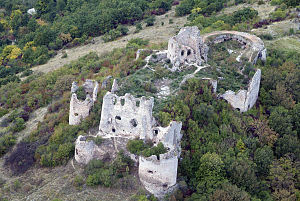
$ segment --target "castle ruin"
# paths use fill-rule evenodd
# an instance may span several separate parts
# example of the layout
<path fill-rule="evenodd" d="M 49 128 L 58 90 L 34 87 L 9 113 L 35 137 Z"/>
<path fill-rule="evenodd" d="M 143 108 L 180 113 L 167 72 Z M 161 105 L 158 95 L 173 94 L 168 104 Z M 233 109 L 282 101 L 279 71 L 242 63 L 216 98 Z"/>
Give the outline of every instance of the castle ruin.
<path fill-rule="evenodd" d="M 71 94 L 70 108 L 69 117 L 69 124 L 72 125 L 78 125 L 81 121 L 82 119 L 86 118 L 89 114 L 90 110 L 94 104 L 97 98 L 98 87 L 98 83 L 96 81 L 90 80 L 86 80 L 84 84 L 83 83 L 83 87 L 86 93 L 86 98 L 84 101 L 78 100 L 76 92 L 79 88 L 77 83 L 75 82 L 72 83 Z"/>
<path fill-rule="evenodd" d="M 97 146 L 92 140 L 88 139 L 96 136 L 79 136 L 76 141 L 75 150 L 75 158 L 77 162 L 86 164 L 93 159 L 98 159 L 102 160 L 108 157 L 113 159 L 121 149 L 125 149 L 125 153 L 138 163 L 138 171 L 140 180 L 146 189 L 157 197 L 162 197 L 167 193 L 173 190 L 176 186 L 178 160 L 181 151 L 180 142 L 182 136 L 180 132 L 182 126 L 181 122 L 172 121 L 168 127 L 157 127 L 155 120 L 152 115 L 152 111 L 154 103 L 154 98 L 147 99 L 146 97 L 136 98 L 129 94 L 120 97 L 111 92 L 107 92 L 103 99 L 101 118 L 99 127 L 99 131 L 97 135 L 105 139 L 105 143 Z M 153 155 L 149 157 L 138 156 L 138 158 L 134 155 L 126 151 L 126 145 L 129 139 L 136 139 L 151 140 L 155 147 L 161 142 L 167 150 L 167 153 L 158 156 Z"/>
<path fill-rule="evenodd" d="M 234 40 L 242 44 L 245 50 L 243 56 L 248 58 L 250 63 L 256 63 L 258 59 L 265 61 L 266 59 L 266 50 L 263 41 L 257 36 L 242 32 L 232 31 L 218 31 L 207 34 L 202 35 L 201 37 L 199 29 L 195 26 L 190 27 L 185 27 L 181 29 L 179 33 L 175 36 L 169 39 L 167 56 L 170 60 L 173 65 L 178 68 L 180 65 L 187 64 L 194 64 L 201 65 L 205 62 L 207 62 L 209 49 L 209 46 L 213 43 L 215 44 L 230 40 Z"/>
<path fill-rule="evenodd" d="M 234 40 L 243 45 L 243 52 L 241 56 L 248 58 L 248 61 L 254 64 L 259 60 L 266 61 L 266 50 L 263 41 L 257 36 L 242 32 L 232 31 L 217 31 L 200 36 L 200 30 L 195 26 L 190 27 L 183 27 L 177 35 L 169 39 L 167 55 L 173 65 L 173 68 L 178 69 L 179 65 L 192 64 L 201 65 L 208 60 L 208 53 L 210 45 L 225 42 L 223 41 Z M 229 102 L 234 108 L 238 109 L 242 112 L 245 112 L 253 107 L 258 97 L 261 75 L 261 70 L 257 68 L 256 72 L 250 82 L 247 90 L 240 90 L 236 93 L 230 90 L 218 96 Z M 216 92 L 217 80 L 214 80 L 214 90 Z"/>

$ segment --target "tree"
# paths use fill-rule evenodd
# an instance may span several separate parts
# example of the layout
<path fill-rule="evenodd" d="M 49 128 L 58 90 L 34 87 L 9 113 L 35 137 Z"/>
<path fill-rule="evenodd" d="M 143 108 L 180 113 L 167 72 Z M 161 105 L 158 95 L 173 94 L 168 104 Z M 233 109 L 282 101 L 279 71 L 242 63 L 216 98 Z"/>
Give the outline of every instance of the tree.
<path fill-rule="evenodd" d="M 269 123 L 271 127 L 272 128 L 281 136 L 283 136 L 285 134 L 289 134 L 296 133 L 291 130 L 293 130 L 292 121 L 292 117 L 289 113 L 289 111 L 281 106 L 280 106 L 272 109 L 271 114 L 269 118 Z"/>
<path fill-rule="evenodd" d="M 268 176 L 269 172 L 269 167 L 272 162 L 274 158 L 272 149 L 268 146 L 263 146 L 265 147 L 259 148 L 257 149 L 254 154 L 254 162 L 255 162 L 257 166 L 256 167 L 258 175 L 263 176 L 263 177 Z"/>
<path fill-rule="evenodd" d="M 240 200 L 246 201 L 250 201 L 251 196 L 246 192 L 242 190 L 235 185 L 229 184 L 231 183 L 223 183 L 221 187 L 222 188 L 217 189 L 209 198 L 210 201 L 236 201 Z"/>
<path fill-rule="evenodd" d="M 259 141 L 263 147 L 264 144 L 272 147 L 276 141 L 278 137 L 278 134 L 269 127 L 268 124 L 269 124 L 267 119 L 254 119 L 254 121 L 249 125 L 247 130 L 251 132 L 252 132 L 254 137 L 258 137 Z"/>
<path fill-rule="evenodd" d="M 296 200 L 296 196 L 295 194 L 296 190 L 295 186 L 295 182 L 300 182 L 298 181 L 297 180 L 297 170 L 295 165 L 290 158 L 286 157 L 283 157 L 278 160 L 273 161 L 270 168 L 270 173 L 268 179 L 269 187 L 270 187 L 272 191 L 272 195 L 275 200 Z"/>
<path fill-rule="evenodd" d="M 201 194 L 209 195 L 213 192 L 225 181 L 224 168 L 224 164 L 221 158 L 218 154 L 214 153 L 209 153 L 209 152 L 205 154 L 200 158 L 200 166 L 196 173 L 197 185 L 197 192 Z"/>

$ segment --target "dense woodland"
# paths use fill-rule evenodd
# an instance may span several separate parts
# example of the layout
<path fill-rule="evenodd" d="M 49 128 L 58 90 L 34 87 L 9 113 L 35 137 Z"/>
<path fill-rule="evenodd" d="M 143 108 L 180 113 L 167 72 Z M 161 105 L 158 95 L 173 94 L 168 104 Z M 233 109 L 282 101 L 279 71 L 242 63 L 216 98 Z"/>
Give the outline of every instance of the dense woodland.
<path fill-rule="evenodd" d="M 111 75 L 121 80 L 131 76 L 144 76 L 135 73 L 145 64 L 143 60 L 147 55 L 135 60 L 136 50 L 140 48 L 153 49 L 161 49 L 166 48 L 165 44 L 159 45 L 140 39 L 130 40 L 126 48 L 114 50 L 110 53 L 99 57 L 94 52 L 57 70 L 46 74 L 30 74 L 29 68 L 34 65 L 44 63 L 61 48 L 85 43 L 91 37 L 101 35 L 114 30 L 121 24 L 131 24 L 155 14 L 160 14 L 170 9 L 172 4 L 178 4 L 171 1 L 157 0 L 153 1 L 139 0 L 98 1 L 94 0 L 65 0 L 11 1 L 0 1 L 0 117 L 10 113 L 1 126 L 6 128 L 0 130 L 0 157 L 6 154 L 5 165 L 15 175 L 24 174 L 29 168 L 52 167 L 66 164 L 74 155 L 74 142 L 79 135 L 87 135 L 89 129 L 99 125 L 103 95 L 111 88 L 101 89 L 91 115 L 78 126 L 68 126 L 68 116 L 71 84 L 74 80 L 82 84 L 85 79 L 94 79 L 101 83 L 107 75 Z M 300 53 L 292 50 L 271 47 L 268 50 L 267 61 L 250 67 L 262 69 L 262 78 L 258 101 L 252 109 L 245 113 L 235 110 L 225 101 L 217 98 L 208 82 L 197 79 L 190 79 L 179 89 L 177 94 L 164 101 L 156 102 L 154 115 L 162 126 L 167 126 L 171 120 L 183 121 L 183 139 L 181 143 L 182 151 L 178 174 L 178 181 L 183 187 L 167 198 L 174 200 L 286 200 L 300 200 L 300 68 Z M 231 30 L 248 31 L 253 28 L 284 19 L 294 18 L 290 11 L 300 4 L 295 0 L 271 0 L 277 7 L 268 20 L 261 22 L 255 9 L 244 8 L 230 14 L 217 16 L 216 13 L 228 5 L 229 1 L 183 0 L 176 8 L 176 14 L 180 16 L 189 14 L 188 25 L 198 26 L 203 33 L 219 30 Z M 89 186 L 100 185 L 113 188 L 118 184 L 126 185 L 133 170 L 132 161 L 121 153 L 112 165 L 99 161 L 91 161 L 85 169 L 85 174 L 75 179 L 76 185 L 81 186 L 85 183 Z M 17 144 L 17 133 L 23 130 L 32 112 L 43 107 L 48 107 L 44 121 L 38 124 L 38 128 Z M 125 88 L 140 89 L 136 92 L 139 97 L 156 91 L 151 82 L 143 84 L 132 81 Z M 140 142 L 132 142 L 128 147 L 133 152 L 146 155 L 158 153 Z M 137 194 L 132 200 L 155 200 L 155 198 Z M 167 73 L 161 69 L 151 80 L 163 78 Z M 37 8 L 37 15 L 31 16 L 25 12 L 32 7 Z M 21 82 L 16 73 L 23 71 L 27 78 Z M 262 39 L 270 41 L 274 38 L 269 35 L 261 35 Z M 0 193 L 0 200 L 8 199 Z M 244 1 L 236 0 L 235 5 Z M 297 34 L 291 31 L 288 35 Z M 10 152 L 14 144 L 16 148 Z"/>

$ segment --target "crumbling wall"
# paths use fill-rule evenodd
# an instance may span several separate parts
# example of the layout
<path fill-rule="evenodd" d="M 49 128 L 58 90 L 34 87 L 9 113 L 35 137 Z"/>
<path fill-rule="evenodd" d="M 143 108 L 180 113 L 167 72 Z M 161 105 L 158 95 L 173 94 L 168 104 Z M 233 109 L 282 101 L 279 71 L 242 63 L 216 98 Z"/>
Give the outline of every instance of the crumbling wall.
<path fill-rule="evenodd" d="M 146 158 L 141 156 L 139 158 L 139 174 L 140 180 L 146 189 L 157 197 L 161 197 L 167 193 L 176 185 L 177 175 L 178 160 L 177 156 L 172 153 L 168 152 L 168 153 L 160 155 L 159 159 L 154 155 L 150 157 Z"/>
<path fill-rule="evenodd" d="M 178 67 L 186 62 L 189 63 L 195 63 L 199 65 L 201 65 L 206 59 L 203 57 L 201 57 L 202 53 L 206 51 L 206 48 L 201 36 L 200 37 L 200 32 L 198 28 L 195 26 L 191 27 L 185 27 L 181 29 L 179 33 L 175 36 L 169 39 L 167 56 L 170 60 L 172 64 Z"/>
<path fill-rule="evenodd" d="M 238 109 L 242 112 L 245 112 L 245 102 L 247 94 L 247 91 L 245 90 L 239 90 L 237 94 L 233 91 L 229 90 L 220 96 L 224 99 L 234 108 Z"/>
<path fill-rule="evenodd" d="M 247 97 L 245 103 L 245 109 L 246 111 L 253 107 L 258 97 L 260 85 L 261 75 L 261 71 L 262 70 L 258 69 L 251 80 L 250 84 L 247 91 Z"/>
<path fill-rule="evenodd" d="M 153 141 L 155 146 L 161 141 L 167 149 L 169 151 L 164 154 L 160 154 L 158 159 L 155 155 L 146 158 L 141 156 L 139 158 L 139 176 L 141 181 L 147 190 L 153 194 L 157 197 L 161 197 L 167 193 L 172 190 L 176 183 L 177 177 L 178 158 L 179 158 L 181 150 L 180 145 L 181 138 L 182 136 L 180 132 L 181 131 L 182 123 L 180 122 L 172 121 L 168 127 L 157 127 L 153 128 Z"/>
<path fill-rule="evenodd" d="M 154 144 L 159 144 L 157 143 L 162 142 L 164 145 L 165 146 L 171 149 L 175 149 L 178 147 L 180 147 L 180 141 L 182 136 L 180 132 L 181 131 L 182 123 L 180 122 L 172 121 L 168 127 L 157 127 L 153 128 L 153 140 Z"/>
<path fill-rule="evenodd" d="M 221 95 L 222 98 L 228 101 L 228 103 L 230 103 L 232 107 L 239 109 L 241 112 L 245 112 L 252 108 L 256 101 L 258 97 L 260 84 L 261 76 L 261 71 L 259 68 L 254 75 L 250 82 L 247 90 L 240 90 L 236 95 L 235 92 L 234 92 L 230 90 Z"/>
<path fill-rule="evenodd" d="M 204 43 L 208 46 L 212 43 L 221 43 L 225 41 L 231 40 L 235 40 L 237 41 L 244 46 L 245 50 L 244 56 L 249 58 L 249 62 L 256 63 L 258 59 L 261 59 L 262 61 L 266 61 L 266 50 L 264 46 L 264 42 L 258 37 L 254 35 L 248 33 L 235 31 L 217 31 L 215 32 L 214 32 L 203 35 L 203 39 Z"/>
<path fill-rule="evenodd" d="M 170 60 L 173 65 L 178 68 L 181 65 L 185 63 L 195 63 L 200 65 L 204 62 L 207 62 L 208 53 L 209 49 L 209 45 L 213 43 L 220 43 L 229 40 L 235 40 L 242 44 L 245 47 L 244 56 L 249 58 L 249 62 L 256 63 L 258 59 L 265 61 L 266 59 L 266 50 L 263 41 L 257 36 L 242 32 L 232 31 L 218 31 L 206 34 L 201 37 L 199 29 L 195 26 L 191 27 L 185 27 L 181 29 L 179 33 L 175 36 L 169 39 L 168 46 L 168 51 L 167 56 Z"/>
<path fill-rule="evenodd" d="M 129 94 L 125 94 L 125 96 L 120 97 L 110 92 L 107 92 L 103 99 L 103 101 L 99 131 L 99 135 L 102 135 L 104 137 L 123 137 L 132 139 L 138 137 L 144 140 L 148 134 L 149 137 L 149 133 L 153 133 L 151 131 L 153 123 L 152 110 L 154 102 L 153 96 L 149 100 L 144 97 L 140 98 L 136 98 Z"/>
<path fill-rule="evenodd" d="M 83 86 L 86 92 L 86 99 L 83 101 L 78 100 L 76 93 L 79 87 L 78 86 L 76 82 L 72 82 L 71 93 L 72 93 L 71 97 L 69 115 L 69 124 L 72 125 L 78 125 L 81 121 L 82 119 L 86 118 L 89 114 L 90 110 L 94 104 L 97 98 L 98 87 L 98 83 L 96 81 L 90 80 L 86 80 Z"/>
<path fill-rule="evenodd" d="M 75 159 L 78 163 L 87 164 L 90 160 L 94 159 L 103 160 L 111 160 L 115 158 L 117 154 L 112 140 L 106 140 L 100 145 L 99 146 L 95 144 L 93 140 L 87 138 L 94 138 L 94 136 L 88 136 L 88 137 L 80 135 L 77 139 L 75 143 Z"/>

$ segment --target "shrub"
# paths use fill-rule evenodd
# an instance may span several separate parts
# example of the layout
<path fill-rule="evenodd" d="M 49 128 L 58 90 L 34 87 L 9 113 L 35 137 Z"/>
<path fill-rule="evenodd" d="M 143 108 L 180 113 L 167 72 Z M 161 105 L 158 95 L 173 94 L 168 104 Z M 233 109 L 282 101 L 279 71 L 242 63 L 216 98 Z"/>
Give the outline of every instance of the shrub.
<path fill-rule="evenodd" d="M 64 52 L 61 58 L 67 58 L 68 56 L 66 52 Z"/>
<path fill-rule="evenodd" d="M 86 94 L 85 90 L 83 86 L 82 86 L 78 87 L 78 89 L 76 91 L 76 93 L 78 100 L 82 100 L 82 101 L 86 99 Z"/>
<path fill-rule="evenodd" d="M 145 20 L 146 26 L 153 26 L 156 19 L 155 20 L 155 16 L 151 16 L 146 19 Z"/>
<path fill-rule="evenodd" d="M 75 187 L 81 187 L 84 183 L 84 178 L 80 175 L 76 175 L 74 179 L 73 184 Z"/>
<path fill-rule="evenodd" d="M 181 1 L 181 3 L 177 6 L 176 7 L 175 12 L 176 16 L 183 16 L 191 13 L 191 11 L 194 5 L 194 1 L 188 0 L 183 0 L 185 1 Z"/>
<path fill-rule="evenodd" d="M 24 129 L 26 128 L 24 119 L 22 118 L 17 117 L 14 121 L 14 124 L 11 128 L 12 132 L 19 132 Z"/>
<path fill-rule="evenodd" d="M 142 24 L 141 23 L 137 23 L 135 27 L 135 33 L 137 33 L 143 29 L 142 26 Z"/>
<path fill-rule="evenodd" d="M 149 157 L 153 155 L 156 155 L 158 158 L 159 160 L 159 155 L 162 154 L 166 153 L 167 151 L 168 150 L 164 147 L 163 143 L 160 142 L 158 145 L 151 148 L 148 148 L 142 151 L 141 154 L 145 157 Z"/>
<path fill-rule="evenodd" d="M 95 173 L 97 169 L 99 169 L 104 167 L 104 163 L 100 160 L 94 159 L 90 161 L 89 162 L 86 166 L 84 170 L 85 174 L 87 174 L 87 175 Z"/>
<path fill-rule="evenodd" d="M 4 155 L 4 154 L 8 152 L 8 151 L 16 142 L 16 137 L 11 134 L 6 134 L 8 135 L 1 136 L 0 139 L 0 157 Z"/>
<path fill-rule="evenodd" d="M 100 145 L 102 144 L 104 140 L 103 139 L 101 136 L 96 136 L 98 137 L 94 137 L 93 140 L 95 144 L 99 146 Z"/>
<path fill-rule="evenodd" d="M 138 139 L 134 139 L 136 140 L 129 140 L 127 144 L 127 148 L 130 153 L 139 155 L 141 152 L 142 151 L 147 148 L 149 147 L 143 142 L 145 141 Z"/>
<path fill-rule="evenodd" d="M 0 108 L 0 117 L 1 117 L 8 113 L 8 110 L 3 108 Z"/>

